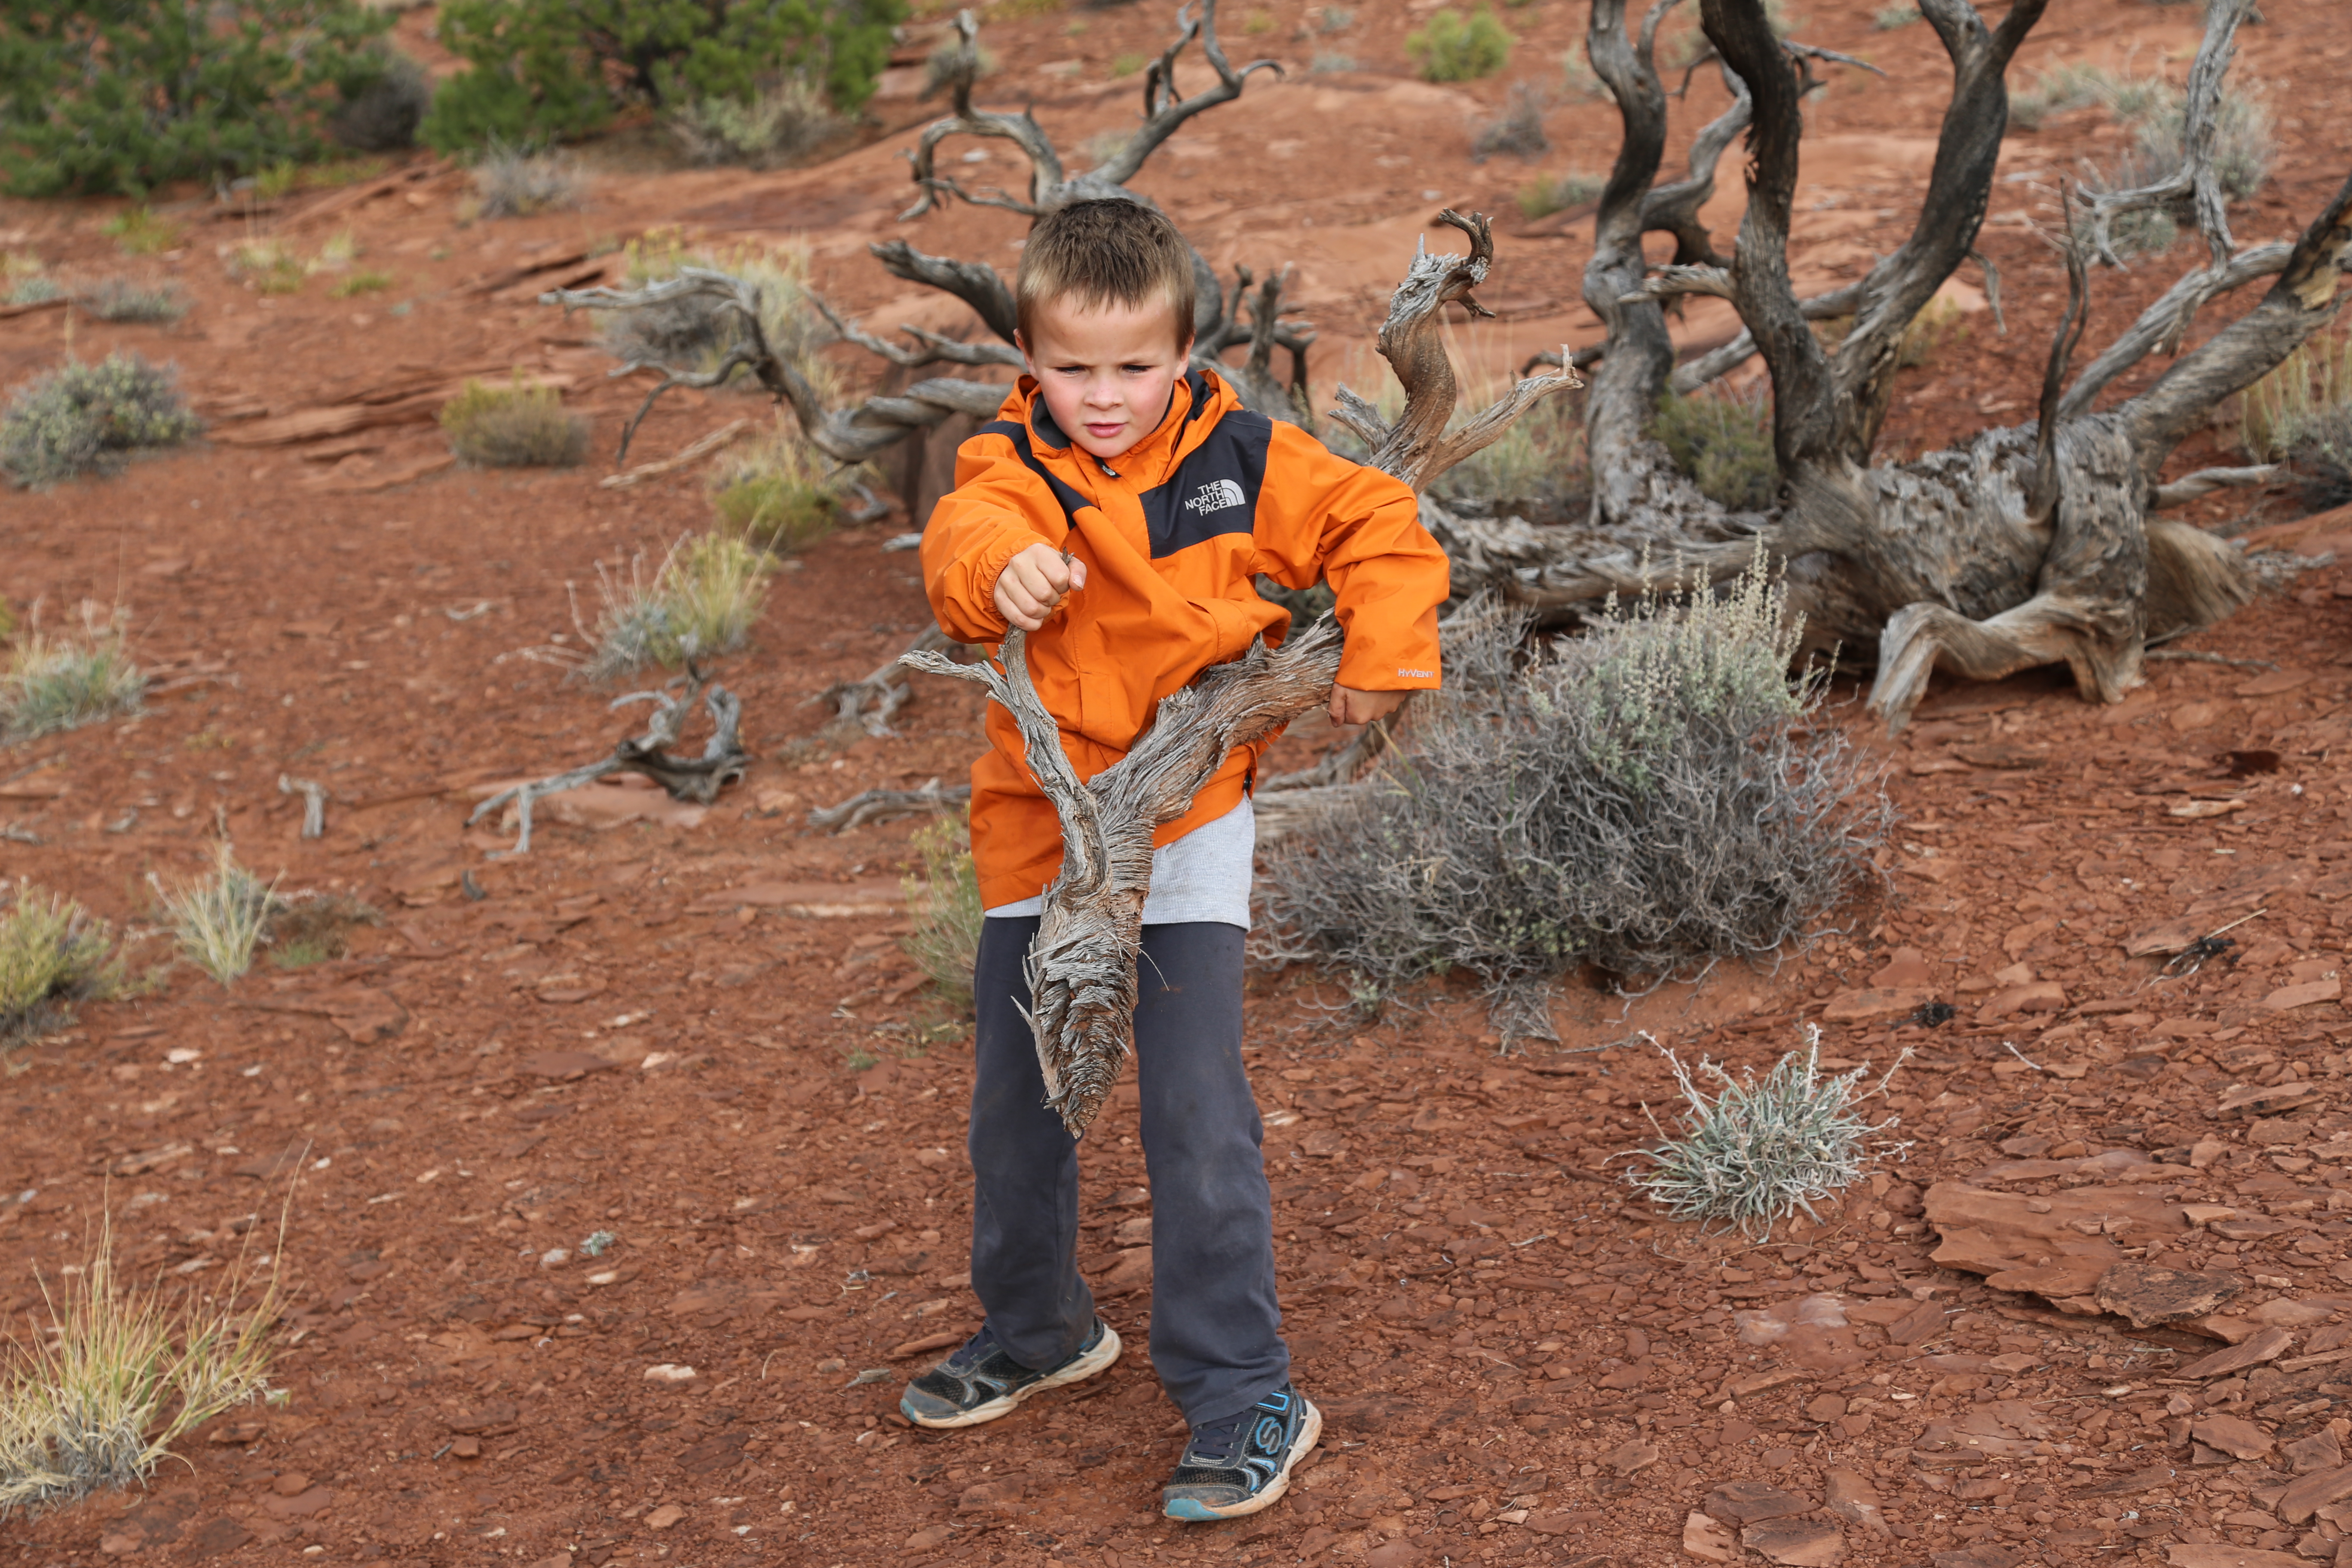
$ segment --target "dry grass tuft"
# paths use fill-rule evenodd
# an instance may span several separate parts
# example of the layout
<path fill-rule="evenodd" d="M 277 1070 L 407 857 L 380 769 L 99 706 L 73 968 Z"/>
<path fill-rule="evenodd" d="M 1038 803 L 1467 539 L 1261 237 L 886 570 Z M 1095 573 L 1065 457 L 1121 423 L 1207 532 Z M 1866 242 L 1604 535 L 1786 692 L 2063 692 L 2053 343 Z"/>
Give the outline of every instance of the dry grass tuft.
<path fill-rule="evenodd" d="M 0 911 L 0 1049 L 62 1024 L 75 1001 L 102 999 L 121 990 L 122 969 L 109 925 L 90 916 L 77 901 L 20 880 Z"/>
<path fill-rule="evenodd" d="M 1712 1061 L 1702 1059 L 1695 1073 L 1670 1051 L 1665 1052 L 1687 1108 L 1682 1134 L 1640 1152 L 1653 1168 L 1628 1175 L 1629 1183 L 1676 1220 L 1721 1224 L 1759 1239 L 1778 1222 L 1799 1213 L 1818 1222 L 1814 1205 L 1864 1176 L 1874 1161 L 1909 1147 L 1902 1142 L 1870 1148 L 1871 1140 L 1895 1126 L 1895 1118 L 1870 1123 L 1854 1107 L 1879 1090 L 1858 1091 L 1868 1068 L 1825 1076 L 1819 1066 L 1819 1029 L 1809 1026 L 1806 1051 L 1786 1055 L 1759 1080 L 1751 1070 L 1737 1079 Z M 1700 1077 L 1713 1079 L 1717 1090 L 1711 1100 L 1696 1084 Z"/>
<path fill-rule="evenodd" d="M 587 174 L 571 159 L 555 154 L 494 146 L 485 153 L 473 170 L 472 216 L 490 219 L 526 217 L 581 206 L 590 185 Z"/>
<path fill-rule="evenodd" d="M 101 623 L 94 605 L 85 605 L 80 637 L 50 637 L 38 629 L 37 605 L 34 624 L 16 644 L 0 678 L 0 742 L 14 743 L 139 711 L 147 679 L 129 656 L 126 639 L 127 618 L 121 611 Z"/>
<path fill-rule="evenodd" d="M 905 951 L 941 991 L 967 1011 L 971 1004 L 971 984 L 983 913 L 966 814 L 941 815 L 912 834 L 910 843 L 921 864 L 921 875 L 905 878 L 903 883 L 914 931 L 901 942 Z"/>
<path fill-rule="evenodd" d="M 845 129 L 821 87 L 796 76 L 761 91 L 749 102 L 725 98 L 705 100 L 681 108 L 671 116 L 669 127 L 689 161 L 703 165 L 740 164 L 761 169 L 792 164 L 808 157 Z"/>
<path fill-rule="evenodd" d="M 843 468 L 792 431 L 780 430 L 771 437 L 726 459 L 714 473 L 712 499 L 716 511 L 730 531 L 770 552 L 783 553 L 800 550 L 829 535 L 839 523 L 844 495 L 858 470 Z"/>
<path fill-rule="evenodd" d="M 437 417 L 458 458 L 476 467 L 575 467 L 585 456 L 589 434 L 587 419 L 566 412 L 555 388 L 530 385 L 518 372 L 509 386 L 497 387 L 468 379 L 459 395 L 443 406 Z"/>
<path fill-rule="evenodd" d="M 1769 385 L 1760 382 L 1748 392 L 1719 387 L 1683 396 L 1668 392 L 1662 396 L 1652 433 L 1667 449 L 1677 468 L 1692 479 L 1703 494 L 1733 510 L 1765 511 L 1776 502 L 1780 478 L 1773 439 L 1773 413 Z"/>
<path fill-rule="evenodd" d="M 729 534 L 683 536 L 669 551 L 649 580 L 644 575 L 642 556 L 633 559 L 626 580 L 598 563 L 602 608 L 595 628 L 581 628 L 592 650 L 580 671 L 593 680 L 619 679 L 652 664 L 674 668 L 689 658 L 732 651 L 741 647 L 763 608 L 773 557 Z"/>
<path fill-rule="evenodd" d="M 240 1310 L 236 1301 L 254 1283 L 242 1262 L 210 1292 L 192 1288 L 168 1300 L 159 1286 L 125 1286 L 116 1279 L 110 1219 L 89 1267 L 69 1278 L 61 1300 L 41 1286 L 55 1331 L 5 1341 L 5 1381 L 0 1381 L 0 1519 L 70 1502 L 93 1492 L 145 1482 L 187 1434 L 215 1415 L 269 1394 L 267 1334 L 275 1317 L 279 1275 L 274 1253 L 254 1265 L 267 1269 L 257 1299 Z"/>
<path fill-rule="evenodd" d="M 214 873 L 167 889 L 152 871 L 148 877 L 182 954 L 225 986 L 248 971 L 272 916 L 278 907 L 274 882 L 267 884 L 236 863 L 229 842 L 217 842 Z"/>

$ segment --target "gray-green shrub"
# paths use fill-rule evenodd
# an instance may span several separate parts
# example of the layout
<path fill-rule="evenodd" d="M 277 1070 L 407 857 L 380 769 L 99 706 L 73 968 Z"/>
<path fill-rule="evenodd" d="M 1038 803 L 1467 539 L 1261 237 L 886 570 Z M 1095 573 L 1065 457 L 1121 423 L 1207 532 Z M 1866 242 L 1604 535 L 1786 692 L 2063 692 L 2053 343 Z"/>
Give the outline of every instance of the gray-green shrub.
<path fill-rule="evenodd" d="M 1313 963 L 1343 974 L 1360 1003 L 1371 1006 L 1421 977 L 1468 969 L 1505 1009 L 1582 963 L 1624 976 L 1676 974 L 1727 958 L 1761 960 L 1806 935 L 1874 874 L 1869 860 L 1893 817 L 1883 789 L 1838 727 L 1812 722 L 1823 696 L 1820 674 L 1790 675 L 1801 628 L 1784 615 L 1784 595 L 1760 567 L 1723 589 L 1611 605 L 1582 637 L 1522 649 L 1525 618 L 1477 605 L 1456 614 L 1445 640 L 1444 689 L 1415 698 L 1397 749 L 1368 782 L 1269 850 L 1261 947 L 1268 957 Z"/>
<path fill-rule="evenodd" d="M 1514 41 L 1513 36 L 1483 3 L 1466 19 L 1449 8 L 1436 11 L 1423 26 L 1406 35 L 1406 49 L 1423 79 L 1433 82 L 1454 82 L 1475 79 L 1496 74 L 1507 65 Z"/>
<path fill-rule="evenodd" d="M 1769 390 L 1760 383 L 1747 392 L 1717 388 L 1685 396 L 1669 392 L 1663 395 L 1652 430 L 1679 468 L 1707 497 L 1734 510 L 1767 510 L 1778 497 L 1779 473 L 1772 436 L 1772 409 Z"/>
<path fill-rule="evenodd" d="M 0 416 L 0 466 L 25 486 L 47 486 L 85 473 L 117 469 L 132 452 L 182 444 L 198 435 L 204 426 L 178 393 L 176 367 L 152 363 L 140 355 L 117 353 L 94 364 L 74 359 L 17 389 Z"/>

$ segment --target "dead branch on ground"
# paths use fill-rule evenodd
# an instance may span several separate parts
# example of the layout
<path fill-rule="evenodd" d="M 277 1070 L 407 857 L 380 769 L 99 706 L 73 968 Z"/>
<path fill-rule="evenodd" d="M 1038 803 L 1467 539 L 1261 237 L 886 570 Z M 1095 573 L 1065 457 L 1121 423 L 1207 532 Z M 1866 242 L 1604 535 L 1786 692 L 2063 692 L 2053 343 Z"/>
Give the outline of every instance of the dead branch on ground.
<path fill-rule="evenodd" d="M 971 793 L 970 784 L 943 788 L 936 776 L 917 789 L 908 790 L 877 788 L 866 790 L 830 807 L 813 809 L 806 815 L 809 826 L 839 834 L 872 822 L 885 821 L 906 816 L 942 812 L 967 805 Z"/>
<path fill-rule="evenodd" d="M 642 701 L 655 705 L 644 736 L 617 742 L 611 756 L 579 768 L 503 790 L 480 802 L 467 819 L 468 826 L 511 801 L 518 810 L 519 837 L 511 850 L 493 853 L 499 858 L 528 853 L 530 845 L 533 805 L 538 799 L 582 786 L 615 773 L 636 773 L 656 781 L 676 800 L 710 805 L 724 786 L 740 781 L 751 759 L 738 742 L 740 700 L 706 678 L 689 658 L 683 694 L 674 697 L 667 688 L 622 696 L 608 705 L 611 711 Z M 713 731 L 699 758 L 688 759 L 666 754 L 676 744 L 698 698 L 712 720 Z"/>

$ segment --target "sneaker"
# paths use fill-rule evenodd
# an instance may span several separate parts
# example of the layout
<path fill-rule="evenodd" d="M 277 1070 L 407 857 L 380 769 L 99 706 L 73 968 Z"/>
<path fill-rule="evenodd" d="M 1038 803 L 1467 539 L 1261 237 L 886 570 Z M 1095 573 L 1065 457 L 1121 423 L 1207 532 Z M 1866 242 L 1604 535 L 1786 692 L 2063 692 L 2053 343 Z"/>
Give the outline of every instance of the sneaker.
<path fill-rule="evenodd" d="M 1226 1420 L 1195 1427 L 1180 1465 L 1163 1490 L 1164 1514 L 1181 1521 L 1210 1521 L 1249 1515 L 1268 1507 L 1286 1493 L 1294 1468 L 1318 1444 L 1322 1422 L 1319 1411 L 1287 1382 L 1252 1408 Z"/>
<path fill-rule="evenodd" d="M 1072 1356 L 1055 1367 L 1041 1372 L 1021 1365 L 1006 1353 L 985 1326 L 958 1352 L 908 1384 L 899 1405 L 903 1415 L 916 1425 L 934 1428 L 954 1428 L 983 1424 L 1010 1414 L 1020 1403 L 1038 1393 L 1082 1381 L 1109 1367 L 1120 1354 L 1121 1342 L 1117 1333 L 1097 1317 L 1091 1335 Z"/>

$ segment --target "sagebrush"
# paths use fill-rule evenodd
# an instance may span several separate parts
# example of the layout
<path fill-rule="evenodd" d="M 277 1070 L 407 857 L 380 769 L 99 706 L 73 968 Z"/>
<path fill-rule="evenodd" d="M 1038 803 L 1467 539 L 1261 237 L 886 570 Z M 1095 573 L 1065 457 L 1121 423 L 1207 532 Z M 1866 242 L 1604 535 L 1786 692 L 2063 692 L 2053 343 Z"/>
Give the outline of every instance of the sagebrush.
<path fill-rule="evenodd" d="M 459 394 L 442 408 L 437 417 L 457 458 L 478 467 L 574 467 L 585 458 L 589 431 L 587 419 L 566 411 L 555 388 L 528 384 L 518 375 L 509 386 L 500 387 L 468 380 Z"/>
<path fill-rule="evenodd" d="M 132 453 L 182 444 L 201 433 L 204 426 L 179 394 L 176 366 L 153 364 L 139 354 L 117 353 L 94 364 L 74 359 L 17 389 L 0 416 L 0 464 L 21 484 L 45 487 L 85 474 L 118 469 Z"/>
<path fill-rule="evenodd" d="M 1582 637 L 1525 647 L 1526 619 L 1475 604 L 1447 623 L 1443 690 L 1416 696 L 1396 749 L 1372 776 L 1269 850 L 1262 951 L 1337 971 L 1368 1008 L 1423 977 L 1466 968 L 1505 1011 L 1580 963 L 1628 977 L 1685 973 L 1724 958 L 1763 961 L 1806 934 L 1874 875 L 1870 860 L 1893 816 L 1876 777 L 1835 726 L 1814 723 L 1824 692 L 1818 670 L 1790 676 L 1802 628 L 1784 616 L 1782 590 L 1759 566 L 1724 588 L 1610 605 Z"/>
<path fill-rule="evenodd" d="M 584 199 L 589 184 L 586 174 L 572 159 L 558 154 L 493 143 L 475 165 L 472 176 L 474 215 L 489 219 L 528 217 L 579 206 Z"/>
<path fill-rule="evenodd" d="M 78 901 L 20 880 L 11 889 L 0 887 L 0 1050 L 66 1022 L 75 1002 L 103 999 L 121 990 L 122 968 L 109 924 L 89 915 Z"/>
<path fill-rule="evenodd" d="M 739 163 L 761 169 L 806 159 L 845 128 L 818 86 L 796 77 L 760 90 L 747 101 L 730 97 L 703 98 L 677 109 L 669 118 L 671 131 L 690 161 L 703 164 Z"/>
<path fill-rule="evenodd" d="M 811 256 L 804 243 L 771 247 L 749 245 L 716 254 L 689 251 L 675 229 L 650 234 L 624 247 L 625 288 L 640 289 L 675 278 L 685 266 L 696 266 L 727 273 L 757 289 L 760 329 L 770 349 L 805 375 L 829 403 L 841 393 L 841 372 L 818 352 L 838 336 L 816 307 L 809 285 Z M 641 308 L 595 313 L 601 346 L 624 363 L 644 363 L 701 372 L 713 370 L 740 343 L 749 342 L 750 328 L 740 312 L 706 296 L 690 296 Z M 760 384 L 747 369 L 739 369 L 728 384 L 753 391 Z"/>
<path fill-rule="evenodd" d="M 1862 1177 L 1874 1161 L 1909 1146 L 1871 1142 L 1895 1125 L 1895 1118 L 1872 1123 L 1855 1108 L 1876 1090 L 1861 1091 L 1867 1067 L 1832 1076 L 1821 1070 L 1818 1028 L 1812 1028 L 1804 1052 L 1785 1054 L 1761 1079 L 1749 1070 L 1738 1079 L 1710 1060 L 1702 1059 L 1695 1072 L 1671 1052 L 1665 1052 L 1686 1107 L 1681 1133 L 1638 1152 L 1651 1165 L 1628 1174 L 1628 1182 L 1675 1219 L 1726 1226 L 1759 1239 L 1777 1223 L 1801 1213 L 1818 1223 L 1816 1205 Z M 1717 1090 L 1711 1099 L 1697 1084 L 1700 1078 L 1712 1080 Z"/>
<path fill-rule="evenodd" d="M 906 952 L 941 991 L 963 1008 L 971 1005 L 971 985 L 983 910 L 965 815 L 938 816 L 911 835 L 910 843 L 921 866 L 920 874 L 902 879 L 913 932 L 901 940 Z"/>
<path fill-rule="evenodd" d="M 124 278 L 109 278 L 75 291 L 76 303 L 102 321 L 125 323 L 166 324 L 179 321 L 190 309 L 189 298 L 177 285 L 145 283 Z"/>
<path fill-rule="evenodd" d="M 1550 142 L 1542 122 L 1547 105 L 1543 93 L 1531 83 L 1515 83 L 1504 110 L 1482 127 L 1473 142 L 1474 158 L 1481 163 L 1490 156 L 1504 153 L 1526 160 L 1535 159 L 1549 150 Z"/>
<path fill-rule="evenodd" d="M 1538 175 L 1518 191 L 1515 199 L 1524 217 L 1534 219 L 1597 201 L 1606 185 L 1604 177 L 1580 171 L 1571 171 L 1559 175 Z"/>

